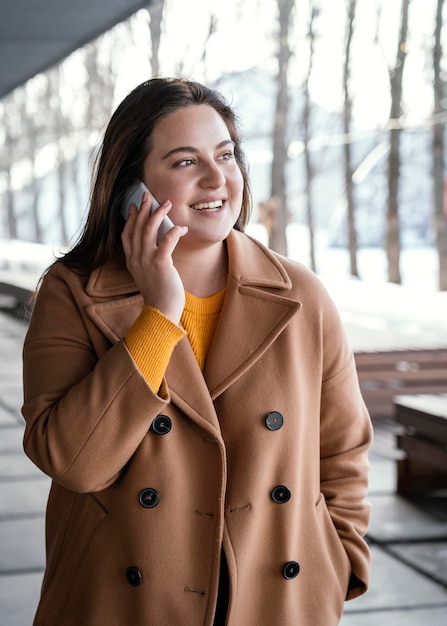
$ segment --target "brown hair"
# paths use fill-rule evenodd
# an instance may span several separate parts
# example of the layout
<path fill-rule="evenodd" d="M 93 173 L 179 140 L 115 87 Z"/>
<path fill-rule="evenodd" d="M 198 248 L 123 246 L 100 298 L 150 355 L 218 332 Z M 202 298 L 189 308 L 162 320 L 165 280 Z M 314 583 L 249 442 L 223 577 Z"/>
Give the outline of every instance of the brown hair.
<path fill-rule="evenodd" d="M 237 126 L 237 119 L 231 107 L 220 93 L 194 81 L 178 78 L 153 78 L 135 88 L 121 103 L 113 114 L 106 130 L 100 151 L 96 159 L 89 213 L 83 230 L 75 246 L 64 255 L 61 261 L 74 269 L 88 273 L 110 259 L 123 255 L 120 237 L 123 226 L 123 220 L 119 209 L 127 189 L 134 181 L 142 178 L 144 161 L 150 149 L 150 139 L 152 131 L 159 120 L 185 106 L 205 104 L 214 108 L 224 121 L 235 144 L 235 157 L 242 174 L 244 183 L 241 211 L 233 228 L 243 231 L 248 223 L 251 211 L 251 205 L 247 166 L 241 146 L 241 139 Z"/>

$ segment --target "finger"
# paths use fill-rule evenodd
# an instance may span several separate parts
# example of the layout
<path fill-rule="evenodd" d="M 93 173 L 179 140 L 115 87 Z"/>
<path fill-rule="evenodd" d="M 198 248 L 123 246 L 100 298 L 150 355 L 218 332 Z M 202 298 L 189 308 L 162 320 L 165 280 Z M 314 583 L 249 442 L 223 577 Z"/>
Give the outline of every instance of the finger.
<path fill-rule="evenodd" d="M 166 217 L 173 205 L 169 199 L 164 201 L 162 205 L 157 207 L 148 217 L 141 235 L 141 245 L 149 250 L 159 246 L 160 240 L 170 227 L 170 224 Z"/>
<path fill-rule="evenodd" d="M 160 214 L 164 217 L 169 213 L 172 208 L 172 203 L 170 199 L 166 199 L 161 205 L 152 212 L 153 215 Z"/>
<path fill-rule="evenodd" d="M 163 236 L 158 246 L 160 255 L 167 255 L 171 256 L 181 238 L 186 235 L 188 231 L 188 226 L 183 226 L 175 225 Z"/>
<path fill-rule="evenodd" d="M 134 227 L 131 232 L 132 248 L 133 253 L 140 255 L 147 244 L 151 246 L 155 245 L 155 241 L 153 240 L 152 231 L 150 225 L 152 198 L 147 192 L 144 191 L 141 204 L 139 208 L 135 207 L 135 212 Z"/>
<path fill-rule="evenodd" d="M 150 212 L 150 209 L 154 200 L 152 196 L 144 190 L 142 197 L 141 203 L 139 209 L 139 211 L 140 215 L 143 211 L 143 216 L 149 210 Z"/>
<path fill-rule="evenodd" d="M 126 256 L 130 253 L 132 239 L 135 227 L 136 216 L 137 210 L 135 204 L 130 204 L 128 211 L 128 217 L 125 224 L 121 234 L 121 238 L 123 246 Z"/>

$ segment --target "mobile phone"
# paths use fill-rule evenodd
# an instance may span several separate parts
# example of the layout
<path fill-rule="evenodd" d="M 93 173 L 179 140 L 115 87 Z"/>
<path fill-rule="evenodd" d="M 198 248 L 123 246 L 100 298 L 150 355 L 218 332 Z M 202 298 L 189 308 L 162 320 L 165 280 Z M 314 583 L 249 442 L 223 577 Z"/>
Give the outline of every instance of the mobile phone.
<path fill-rule="evenodd" d="M 130 204 L 134 204 L 139 211 L 142 200 L 143 194 L 146 191 L 152 199 L 151 212 L 152 214 L 160 205 L 152 193 L 143 182 L 137 182 L 128 189 L 121 207 L 121 213 L 127 221 Z M 165 216 L 158 231 L 157 242 L 174 226 L 173 222 L 166 216 Z"/>

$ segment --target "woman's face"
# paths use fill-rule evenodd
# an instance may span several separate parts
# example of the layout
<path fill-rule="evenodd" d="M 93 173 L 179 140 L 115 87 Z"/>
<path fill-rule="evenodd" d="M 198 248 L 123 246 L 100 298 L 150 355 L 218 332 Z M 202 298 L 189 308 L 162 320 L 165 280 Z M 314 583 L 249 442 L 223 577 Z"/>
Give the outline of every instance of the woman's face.
<path fill-rule="evenodd" d="M 241 209 L 243 190 L 243 177 L 234 156 L 234 147 L 227 127 L 221 116 L 209 105 L 192 105 L 180 109 L 160 120 L 155 126 L 151 135 L 151 150 L 145 160 L 143 180 L 160 203 L 167 199 L 171 200 L 172 208 L 169 214 L 172 221 L 176 224 L 189 227 L 187 235 L 179 240 L 178 247 L 205 245 L 221 242 L 227 237 L 238 217 Z"/>

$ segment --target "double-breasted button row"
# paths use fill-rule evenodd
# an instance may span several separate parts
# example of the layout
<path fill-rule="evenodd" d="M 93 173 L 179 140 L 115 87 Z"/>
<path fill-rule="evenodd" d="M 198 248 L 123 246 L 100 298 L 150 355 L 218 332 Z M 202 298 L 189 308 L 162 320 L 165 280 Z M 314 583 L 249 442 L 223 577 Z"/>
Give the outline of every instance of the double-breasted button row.
<path fill-rule="evenodd" d="M 143 582 L 143 578 L 140 570 L 136 566 L 132 566 L 127 568 L 125 573 L 126 579 L 129 584 L 134 587 L 140 586 Z M 291 580 L 297 577 L 300 571 L 300 566 L 298 562 L 294 561 L 290 561 L 284 564 L 282 572 L 284 579 Z"/>
<path fill-rule="evenodd" d="M 172 427 L 172 423 L 171 419 L 167 416 L 163 415 L 158 415 L 153 421 L 151 427 L 156 434 L 163 435 L 167 434 L 171 431 Z M 265 419 L 265 423 L 268 429 L 272 431 L 278 430 L 283 427 L 284 422 L 284 418 L 282 414 L 278 411 L 272 411 L 267 414 Z"/>
<path fill-rule="evenodd" d="M 172 423 L 171 419 L 167 416 L 163 415 L 158 415 L 153 421 L 151 427 L 154 432 L 159 435 L 166 435 L 171 431 L 172 427 Z"/>
<path fill-rule="evenodd" d="M 267 414 L 265 419 L 265 423 L 268 429 L 272 431 L 278 430 L 283 427 L 284 421 L 284 417 L 280 412 L 276 411 L 272 411 Z"/>

